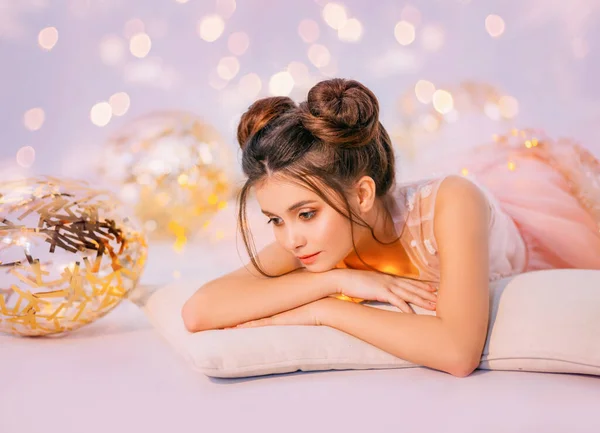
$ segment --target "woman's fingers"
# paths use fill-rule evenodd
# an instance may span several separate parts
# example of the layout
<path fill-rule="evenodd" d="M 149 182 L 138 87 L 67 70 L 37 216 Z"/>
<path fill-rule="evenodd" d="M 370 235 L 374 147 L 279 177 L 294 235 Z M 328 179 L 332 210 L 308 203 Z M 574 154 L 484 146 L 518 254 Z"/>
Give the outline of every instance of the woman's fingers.
<path fill-rule="evenodd" d="M 437 294 L 412 285 L 408 283 L 396 282 L 395 287 L 408 293 L 411 293 L 423 299 L 434 302 L 437 302 Z"/>
<path fill-rule="evenodd" d="M 390 291 L 389 295 L 389 299 L 385 302 L 391 303 L 390 304 L 395 306 L 401 310 L 402 312 L 410 314 L 414 314 L 414 312 L 410 306 L 404 300 L 394 293 Z"/>
<path fill-rule="evenodd" d="M 419 288 L 424 290 L 428 292 L 437 292 L 437 287 L 433 284 L 417 280 L 409 280 L 405 278 L 399 277 L 394 278 L 394 283 L 403 286 Z"/>
<path fill-rule="evenodd" d="M 403 287 L 395 286 L 391 290 L 394 294 L 405 301 L 429 310 L 435 310 L 436 305 L 435 298 L 431 301 L 427 299 L 422 297 L 415 293 L 407 290 Z"/>

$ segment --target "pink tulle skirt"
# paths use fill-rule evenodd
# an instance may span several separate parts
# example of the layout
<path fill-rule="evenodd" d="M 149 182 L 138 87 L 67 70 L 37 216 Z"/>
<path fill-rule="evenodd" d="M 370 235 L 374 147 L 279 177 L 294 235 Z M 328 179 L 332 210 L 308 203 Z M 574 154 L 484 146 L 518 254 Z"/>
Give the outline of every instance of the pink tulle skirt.
<path fill-rule="evenodd" d="M 514 220 L 526 244 L 528 256 L 525 271 L 556 268 L 600 269 L 600 162 L 589 152 L 574 142 L 566 140 L 553 141 L 541 134 L 530 131 L 515 131 L 510 134 L 498 138 L 494 143 L 478 147 L 473 151 L 456 159 L 443 162 L 443 166 L 466 176 L 473 176 L 476 181 L 486 187 L 495 197 L 503 210 Z"/>

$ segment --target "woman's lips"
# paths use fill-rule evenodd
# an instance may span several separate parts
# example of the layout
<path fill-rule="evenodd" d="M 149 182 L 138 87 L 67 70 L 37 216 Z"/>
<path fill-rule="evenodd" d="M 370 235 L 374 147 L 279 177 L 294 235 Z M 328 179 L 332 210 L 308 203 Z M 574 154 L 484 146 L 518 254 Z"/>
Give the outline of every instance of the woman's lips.
<path fill-rule="evenodd" d="M 320 252 L 310 255 L 299 257 L 297 258 L 304 264 L 308 264 L 313 263 L 317 259 Z"/>

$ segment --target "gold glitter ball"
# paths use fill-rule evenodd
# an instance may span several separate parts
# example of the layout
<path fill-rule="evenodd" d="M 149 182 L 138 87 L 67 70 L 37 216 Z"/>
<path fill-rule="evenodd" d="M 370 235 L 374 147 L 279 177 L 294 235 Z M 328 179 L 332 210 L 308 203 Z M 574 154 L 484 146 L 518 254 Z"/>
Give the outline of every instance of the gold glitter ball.
<path fill-rule="evenodd" d="M 194 114 L 182 111 L 154 112 L 134 120 L 121 129 L 105 144 L 105 156 L 100 163 L 99 174 L 118 188 L 120 198 L 134 209 L 135 214 L 142 222 L 149 237 L 153 239 L 170 239 L 181 247 L 189 239 L 200 234 L 202 227 L 233 195 L 232 185 L 234 177 L 235 162 L 231 151 L 217 131 Z"/>
<path fill-rule="evenodd" d="M 41 177 L 0 182 L 0 332 L 24 336 L 39 336 L 62 333 L 76 329 L 94 321 L 111 311 L 136 287 L 146 262 L 147 244 L 138 226 L 128 217 L 122 214 L 124 207 L 110 192 L 97 190 L 80 181 Z"/>

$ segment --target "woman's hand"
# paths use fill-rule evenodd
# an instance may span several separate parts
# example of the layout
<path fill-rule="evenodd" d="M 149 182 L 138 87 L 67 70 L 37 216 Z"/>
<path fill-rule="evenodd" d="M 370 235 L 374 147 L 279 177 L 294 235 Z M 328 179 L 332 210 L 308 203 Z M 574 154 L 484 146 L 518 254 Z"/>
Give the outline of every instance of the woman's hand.
<path fill-rule="evenodd" d="M 334 269 L 330 272 L 334 284 L 337 289 L 336 293 L 350 297 L 371 301 L 385 302 L 395 306 L 405 313 L 415 313 L 407 303 L 412 303 L 428 310 L 435 310 L 437 301 L 436 288 L 426 283 L 380 273 L 374 271 L 350 269 Z"/>

